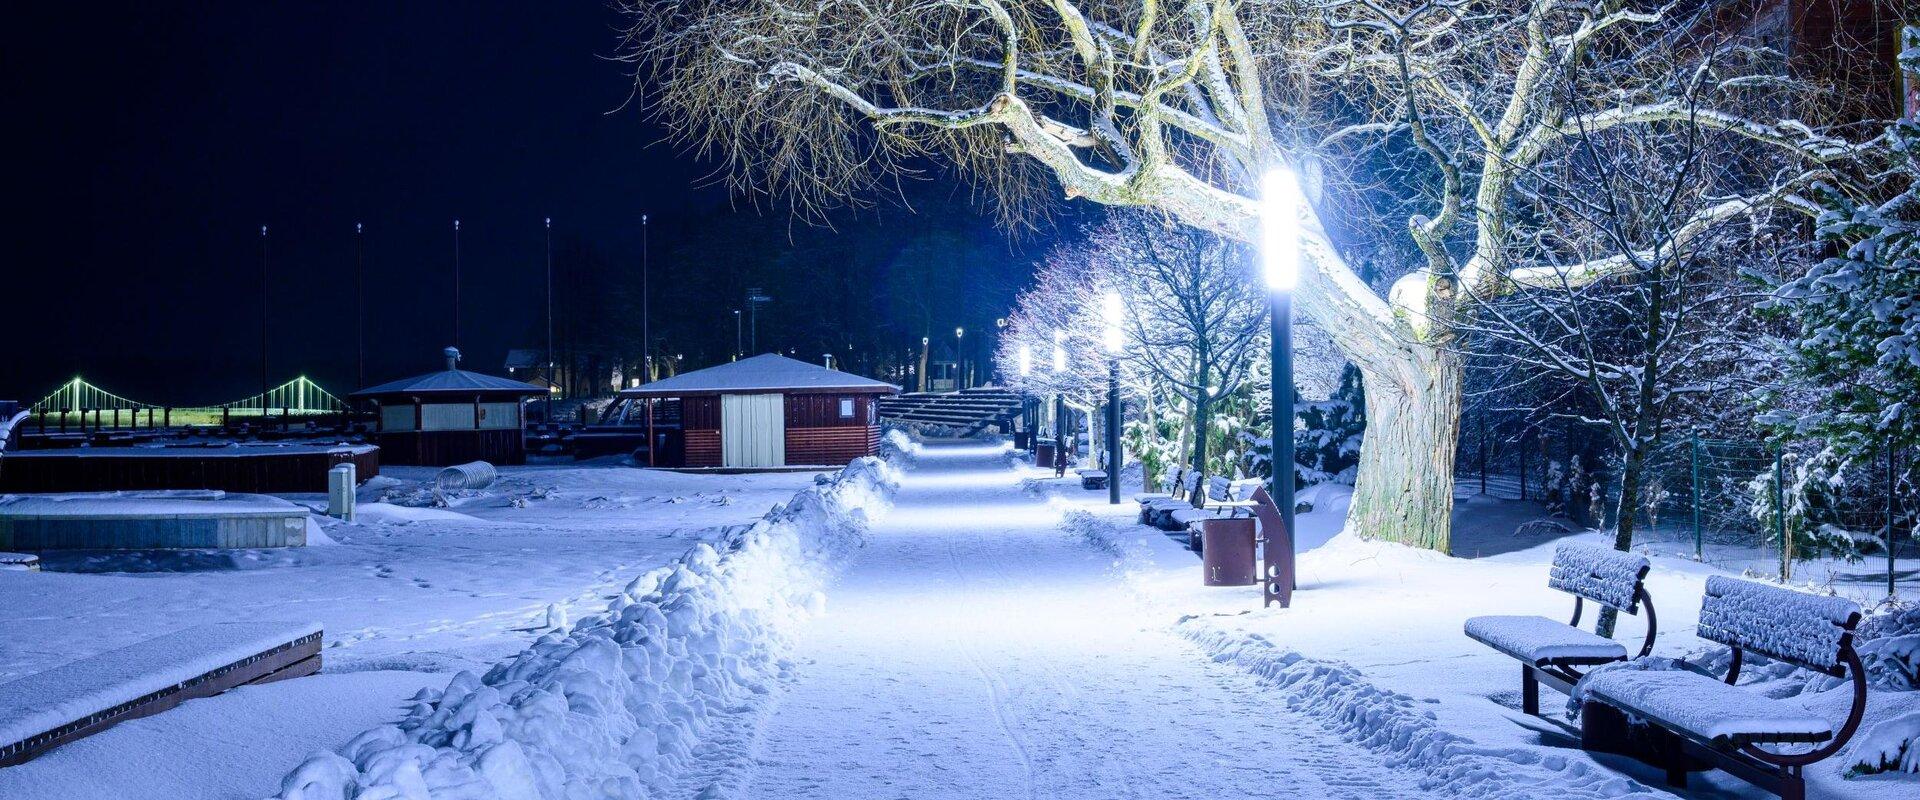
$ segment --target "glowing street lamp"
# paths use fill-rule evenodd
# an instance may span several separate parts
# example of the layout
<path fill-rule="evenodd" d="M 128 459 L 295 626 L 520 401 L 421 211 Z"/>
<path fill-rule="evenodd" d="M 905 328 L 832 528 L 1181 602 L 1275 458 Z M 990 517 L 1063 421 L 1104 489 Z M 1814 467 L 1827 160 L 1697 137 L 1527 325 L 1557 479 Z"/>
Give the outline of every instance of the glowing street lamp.
<path fill-rule="evenodd" d="M 955 390 L 965 388 L 965 359 L 962 341 L 965 332 L 963 327 L 955 327 L 956 347 L 955 354 L 956 358 L 955 365 L 956 370 L 955 379 Z"/>
<path fill-rule="evenodd" d="M 1120 474 L 1124 459 L 1120 444 L 1121 406 L 1118 377 L 1118 357 L 1124 347 L 1123 319 L 1125 311 L 1123 298 L 1117 291 L 1110 290 L 1102 296 L 1101 307 L 1103 343 L 1109 357 L 1107 441 L 1107 460 L 1109 499 L 1110 504 L 1118 504 L 1120 500 Z"/>
<path fill-rule="evenodd" d="M 1291 544 L 1295 527 L 1295 493 L 1293 425 L 1294 392 L 1291 314 L 1293 291 L 1297 285 L 1302 253 L 1301 216 L 1307 205 L 1296 176 L 1283 165 L 1266 171 L 1261 181 L 1262 255 L 1263 274 L 1270 298 L 1270 352 L 1272 367 L 1271 398 L 1273 417 L 1270 493 L 1275 502 Z M 1266 603 L 1286 595 L 1269 585 L 1265 591 Z M 1262 579 L 1270 583 L 1278 578 L 1268 574 Z"/>

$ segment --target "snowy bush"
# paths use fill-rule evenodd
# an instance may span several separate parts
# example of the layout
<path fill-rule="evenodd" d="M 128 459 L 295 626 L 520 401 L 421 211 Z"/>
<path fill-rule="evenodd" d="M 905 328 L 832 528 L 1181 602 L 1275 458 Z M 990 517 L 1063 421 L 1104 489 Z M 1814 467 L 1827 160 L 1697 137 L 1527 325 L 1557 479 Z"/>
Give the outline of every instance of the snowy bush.
<path fill-rule="evenodd" d="M 1850 753 L 1847 774 L 1851 776 L 1888 772 L 1920 773 L 1920 712 L 1883 721 L 1872 726 L 1857 740 Z"/>
<path fill-rule="evenodd" d="M 1751 480 L 1746 488 L 1750 497 L 1749 514 L 1761 528 L 1770 544 L 1793 557 L 1782 561 L 1782 577 L 1790 580 L 1792 560 L 1833 555 L 1857 561 L 1860 551 L 1858 536 L 1834 524 L 1847 463 L 1834 447 L 1825 447 L 1808 459 L 1786 457 L 1792 466 L 1782 469 L 1786 482 L 1783 490 L 1776 490 L 1776 472 L 1772 469 L 1765 470 Z"/>
<path fill-rule="evenodd" d="M 1349 364 L 1343 369 L 1339 390 L 1328 400 L 1296 405 L 1302 425 L 1294 434 L 1297 483 L 1301 487 L 1328 482 L 1353 485 L 1366 424 L 1362 378 L 1358 369 Z"/>
<path fill-rule="evenodd" d="M 787 632 L 794 622 L 822 609 L 824 579 L 862 539 L 867 512 L 884 509 L 898 476 L 884 461 L 864 457 L 714 545 L 700 543 L 674 563 L 637 577 L 602 612 L 550 633 L 480 676 L 462 671 L 442 691 L 422 690 L 401 722 L 364 732 L 336 752 L 316 754 L 283 779 L 280 800 L 343 800 L 347 798 L 644 798 L 669 794 L 720 715 L 770 691 L 779 676 Z"/>
<path fill-rule="evenodd" d="M 1870 684 L 1875 688 L 1896 691 L 1920 691 L 1920 604 L 1889 606 L 1863 620 L 1856 635 L 1856 648 L 1866 669 Z"/>

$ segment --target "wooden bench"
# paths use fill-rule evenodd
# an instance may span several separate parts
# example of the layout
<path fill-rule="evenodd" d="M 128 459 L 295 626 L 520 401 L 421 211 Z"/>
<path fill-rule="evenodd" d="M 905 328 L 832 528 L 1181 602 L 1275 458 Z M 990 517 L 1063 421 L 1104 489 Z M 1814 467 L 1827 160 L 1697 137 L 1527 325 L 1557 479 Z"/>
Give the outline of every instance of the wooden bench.
<path fill-rule="evenodd" d="M 1079 477 L 1083 489 L 1102 489 L 1107 487 L 1108 477 L 1107 473 L 1102 470 L 1082 468 L 1075 471 Z"/>
<path fill-rule="evenodd" d="M 1464 634 L 1522 662 L 1522 707 L 1525 714 L 1539 715 L 1539 683 L 1545 683 L 1565 694 L 1582 678 L 1582 668 L 1628 660 L 1628 651 L 1622 643 L 1579 628 L 1586 600 L 1626 614 L 1636 614 L 1644 606 L 1648 628 L 1638 656 L 1650 654 L 1657 632 L 1657 616 L 1643 582 L 1650 566 L 1646 558 L 1626 552 L 1578 544 L 1563 544 L 1556 550 L 1549 576 L 1549 587 L 1574 595 L 1574 608 L 1571 620 L 1566 623 L 1540 616 L 1477 616 L 1465 621 Z"/>
<path fill-rule="evenodd" d="M 1171 516 L 1176 512 L 1193 508 L 1190 495 L 1199 488 L 1199 473 L 1183 469 L 1176 475 L 1176 481 L 1165 496 L 1144 496 L 1138 498 L 1141 505 L 1140 522 L 1168 531 L 1178 531 L 1184 529 L 1184 523 L 1175 522 Z"/>
<path fill-rule="evenodd" d="M 1582 742 L 1585 749 L 1628 754 L 1664 768 L 1671 785 L 1685 787 L 1689 771 L 1720 768 L 1785 800 L 1804 800 L 1803 768 L 1838 753 L 1860 727 L 1868 694 L 1866 676 L 1852 642 L 1861 611 L 1853 602 L 1715 575 L 1707 583 L 1696 635 L 1732 647 L 1730 664 L 1725 677 L 1716 679 L 1705 671 L 1612 669 L 1593 675 L 1582 687 Z M 1853 701 L 1846 719 L 1839 727 L 1792 701 L 1771 698 L 1736 686 L 1745 656 L 1749 652 L 1828 676 L 1852 679 Z M 1778 752 L 1761 746 L 1813 745 L 1797 752 Z"/>
<path fill-rule="evenodd" d="M 1258 479 L 1243 479 L 1233 480 L 1220 476 L 1215 476 L 1207 481 L 1205 507 L 1225 510 L 1250 509 L 1256 504 L 1252 498 L 1255 491 L 1263 486 L 1264 482 Z"/>
<path fill-rule="evenodd" d="M 1172 474 L 1162 475 L 1160 483 L 1160 491 L 1133 495 L 1132 499 L 1142 507 L 1143 511 L 1149 504 L 1154 502 L 1173 499 L 1182 493 L 1186 470 L 1182 467 Z M 1146 521 L 1143 516 L 1142 522 Z"/>
<path fill-rule="evenodd" d="M 215 695 L 237 686 L 311 675 L 320 669 L 322 632 L 319 624 L 237 623 L 196 626 L 82 659 L 0 685 L 0 767 L 23 763 L 49 750 L 125 721 L 162 712 L 190 699 Z"/>

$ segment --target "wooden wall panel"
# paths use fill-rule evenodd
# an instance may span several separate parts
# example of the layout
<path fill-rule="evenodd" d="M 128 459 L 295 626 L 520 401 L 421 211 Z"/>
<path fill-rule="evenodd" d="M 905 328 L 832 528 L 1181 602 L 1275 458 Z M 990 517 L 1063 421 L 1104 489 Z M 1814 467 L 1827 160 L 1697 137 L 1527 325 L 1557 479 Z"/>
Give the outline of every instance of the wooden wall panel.
<path fill-rule="evenodd" d="M 879 430 L 877 426 L 787 428 L 786 433 L 786 462 L 790 465 L 843 465 L 854 459 L 875 453 L 878 444 Z"/>
<path fill-rule="evenodd" d="M 685 431 L 684 455 L 685 465 L 689 467 L 716 467 L 722 465 L 722 447 L 720 431 L 716 429 L 690 430 Z"/>

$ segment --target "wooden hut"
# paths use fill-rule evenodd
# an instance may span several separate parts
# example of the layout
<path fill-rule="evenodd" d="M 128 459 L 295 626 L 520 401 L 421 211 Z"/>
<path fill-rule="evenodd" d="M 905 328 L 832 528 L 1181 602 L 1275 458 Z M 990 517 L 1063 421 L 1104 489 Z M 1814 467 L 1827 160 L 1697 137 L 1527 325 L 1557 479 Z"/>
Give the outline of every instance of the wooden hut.
<path fill-rule="evenodd" d="M 447 369 L 374 386 L 353 393 L 352 398 L 375 404 L 379 423 L 374 436 L 385 464 L 443 466 L 481 460 L 497 464 L 523 464 L 527 458 L 521 405 L 525 398 L 546 393 L 543 388 L 519 381 L 458 369 L 459 350 L 446 348 Z"/>
<path fill-rule="evenodd" d="M 609 410 L 609 420 L 625 420 L 626 426 L 647 426 L 643 440 L 655 443 L 635 453 L 657 466 L 752 468 L 841 465 L 876 452 L 880 437 L 876 398 L 901 391 L 897 386 L 770 353 L 681 375 L 619 392 L 620 408 Z"/>

